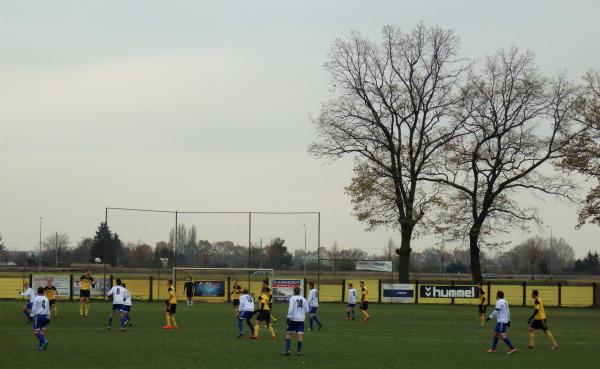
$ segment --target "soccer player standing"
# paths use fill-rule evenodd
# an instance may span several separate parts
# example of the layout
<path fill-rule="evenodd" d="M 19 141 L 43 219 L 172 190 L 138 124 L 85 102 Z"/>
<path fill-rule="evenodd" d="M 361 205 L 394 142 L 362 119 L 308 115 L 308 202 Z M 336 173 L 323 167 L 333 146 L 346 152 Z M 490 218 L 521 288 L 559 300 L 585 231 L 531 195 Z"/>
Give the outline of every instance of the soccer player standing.
<path fill-rule="evenodd" d="M 254 327 L 252 319 L 254 312 L 254 303 L 253 299 L 249 294 L 247 289 L 243 289 L 242 294 L 239 299 L 238 311 L 237 316 L 237 324 L 239 333 L 238 338 L 241 338 L 243 335 L 243 325 L 242 323 L 244 319 L 251 330 L 251 336 L 254 336 Z"/>
<path fill-rule="evenodd" d="M 308 300 L 309 312 L 310 316 L 309 321 L 309 330 L 312 331 L 313 327 L 313 321 L 317 322 L 319 331 L 321 329 L 322 325 L 317 316 L 317 312 L 319 305 L 319 297 L 318 290 L 314 287 L 314 282 L 310 282 L 309 285 L 310 288 Z"/>
<path fill-rule="evenodd" d="M 56 300 L 58 296 L 58 292 L 55 286 L 53 286 L 52 280 L 49 279 L 47 282 L 47 286 L 45 287 L 44 288 L 44 292 L 49 301 L 51 314 L 52 316 L 57 317 L 58 311 L 57 313 L 57 309 Z"/>
<path fill-rule="evenodd" d="M 187 301 L 186 302 L 188 307 L 189 307 L 193 306 L 194 286 L 191 275 L 190 277 L 189 275 L 187 280 L 184 284 L 184 293 L 186 296 Z"/>
<path fill-rule="evenodd" d="M 486 293 L 482 286 L 482 285 L 481 281 L 477 283 L 477 287 L 479 294 L 479 318 L 481 327 L 483 327 L 484 326 L 485 318 L 486 311 L 487 299 Z"/>
<path fill-rule="evenodd" d="M 510 325 L 510 311 L 508 303 L 504 298 L 504 292 L 499 290 L 497 293 L 497 299 L 494 311 L 487 319 L 488 320 L 495 318 L 497 322 L 494 331 L 492 348 L 487 351 L 489 353 L 495 353 L 499 339 L 502 339 L 506 343 L 509 348 L 508 354 L 512 354 L 518 352 L 507 335 L 507 330 Z"/>
<path fill-rule="evenodd" d="M 31 313 L 31 317 L 33 321 L 33 331 L 39 342 L 38 350 L 46 350 L 48 345 L 48 341 L 44 335 L 45 328 L 49 322 L 50 317 L 49 302 L 45 295 L 43 287 L 39 287 L 37 291 L 37 296 L 34 297 Z"/>
<path fill-rule="evenodd" d="M 272 340 L 276 340 L 276 336 L 271 324 L 270 294 L 270 290 L 269 287 L 263 287 L 261 296 L 259 298 L 259 309 L 257 312 L 257 317 L 254 324 L 254 332 L 251 338 L 255 339 L 259 338 L 260 323 L 265 321 L 266 327 L 270 330 Z"/>
<path fill-rule="evenodd" d="M 354 288 L 352 283 L 348 283 L 348 304 L 346 310 L 347 315 L 346 320 L 354 320 L 355 318 L 355 313 L 354 308 L 357 302 L 357 290 Z"/>
<path fill-rule="evenodd" d="M 361 288 L 361 302 L 360 309 L 364 317 L 362 321 L 363 323 L 366 322 L 370 319 L 370 316 L 368 312 L 368 290 L 366 286 L 365 285 L 364 281 L 360 281 L 359 283 Z"/>
<path fill-rule="evenodd" d="M 130 314 L 131 309 L 132 305 L 132 296 L 130 292 L 128 291 L 125 283 L 122 283 L 122 286 L 125 290 L 125 295 L 123 301 L 123 307 L 122 311 L 123 321 L 123 326 L 127 326 L 132 327 L 132 322 L 129 314 Z"/>
<path fill-rule="evenodd" d="M 532 290 L 532 297 L 534 300 L 534 311 L 532 315 L 527 322 L 529 325 L 528 331 L 529 337 L 529 343 L 528 348 L 533 349 L 535 345 L 535 329 L 541 329 L 546 336 L 550 339 L 552 343 L 551 350 L 555 350 L 559 347 L 555 339 L 553 334 L 548 330 L 547 319 L 542 299 L 539 296 L 539 290 Z"/>
<path fill-rule="evenodd" d="M 291 338 L 292 334 L 296 334 L 297 338 L 297 355 L 300 357 L 303 343 L 305 315 L 309 312 L 309 306 L 307 301 L 304 297 L 300 295 L 300 287 L 294 287 L 294 294 L 291 298 L 290 296 L 287 318 L 288 325 L 286 331 L 284 356 L 289 356 L 291 348 Z"/>
<path fill-rule="evenodd" d="M 28 299 L 25 305 L 23 306 L 22 311 L 27 319 L 26 323 L 33 320 L 30 316 L 29 311 L 32 308 L 35 297 L 36 297 L 32 289 L 29 284 L 30 283 L 24 283 L 24 292 L 19 293 L 21 297 L 25 297 Z"/>
<path fill-rule="evenodd" d="M 242 295 L 243 291 L 243 290 L 240 284 L 239 286 L 238 280 L 234 280 L 231 289 L 233 290 L 230 292 L 230 296 L 234 296 L 232 300 L 234 313 L 237 317 L 238 311 L 238 307 L 240 303 L 240 296 Z"/>
<path fill-rule="evenodd" d="M 85 274 L 80 277 L 80 316 L 88 317 L 90 304 L 91 288 L 94 288 L 96 284 L 94 279 L 91 275 L 89 269 Z"/>
<path fill-rule="evenodd" d="M 125 332 L 124 324 L 125 322 L 123 310 L 124 299 L 128 292 L 121 284 L 121 279 L 116 279 L 116 286 L 113 286 L 106 296 L 112 296 L 113 299 L 112 310 L 108 320 L 108 329 L 111 330 L 112 322 L 116 312 L 121 315 L 120 324 L 121 330 Z"/>
<path fill-rule="evenodd" d="M 165 329 L 177 329 L 178 327 L 175 318 L 176 311 L 177 305 L 177 298 L 174 286 L 172 280 L 167 280 L 167 286 L 168 298 L 165 302 L 167 306 L 165 313 L 166 325 L 161 328 Z"/>

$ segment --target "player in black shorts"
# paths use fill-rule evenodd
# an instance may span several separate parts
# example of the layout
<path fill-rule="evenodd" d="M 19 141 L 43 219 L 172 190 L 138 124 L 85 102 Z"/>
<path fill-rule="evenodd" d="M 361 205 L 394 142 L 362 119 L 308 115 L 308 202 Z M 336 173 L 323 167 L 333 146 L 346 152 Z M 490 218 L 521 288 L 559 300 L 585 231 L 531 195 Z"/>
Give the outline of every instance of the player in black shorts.
<path fill-rule="evenodd" d="M 186 296 L 187 301 L 187 306 L 191 307 L 193 304 L 194 288 L 194 284 L 190 275 L 184 285 L 184 293 Z"/>
<path fill-rule="evenodd" d="M 483 327 L 485 322 L 486 309 L 487 301 L 486 297 L 486 293 L 482 286 L 482 285 L 481 281 L 477 283 L 477 287 L 479 294 L 479 310 L 480 326 Z"/>
<path fill-rule="evenodd" d="M 240 303 L 239 299 L 243 292 L 242 288 L 239 284 L 237 279 L 233 281 L 233 286 L 232 284 L 230 295 L 232 296 L 232 300 L 234 313 L 237 317 L 237 307 L 238 307 Z"/>

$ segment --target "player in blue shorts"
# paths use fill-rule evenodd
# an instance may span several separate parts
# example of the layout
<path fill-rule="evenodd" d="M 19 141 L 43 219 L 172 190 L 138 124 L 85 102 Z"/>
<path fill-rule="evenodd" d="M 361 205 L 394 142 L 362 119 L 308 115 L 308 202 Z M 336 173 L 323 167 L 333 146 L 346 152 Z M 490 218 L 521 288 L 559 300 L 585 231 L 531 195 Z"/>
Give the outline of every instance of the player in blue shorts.
<path fill-rule="evenodd" d="M 132 305 L 132 298 L 131 293 L 127 290 L 125 282 L 120 285 L 126 290 L 126 294 L 123 300 L 123 304 L 121 312 L 122 314 L 122 318 L 124 321 L 123 326 L 127 326 L 132 327 L 132 321 L 130 317 L 130 313 Z"/>
<path fill-rule="evenodd" d="M 34 297 L 31 310 L 31 317 L 33 320 L 33 332 L 39 342 L 38 350 L 46 350 L 48 346 L 48 341 L 44 335 L 46 326 L 48 325 L 50 316 L 50 306 L 48 298 L 45 295 L 44 287 L 38 287 L 37 296 Z"/>
<path fill-rule="evenodd" d="M 313 331 L 313 321 L 317 323 L 319 331 L 322 327 L 322 324 L 318 318 L 316 314 L 319 306 L 319 295 L 318 291 L 314 286 L 314 282 L 310 282 L 309 285 L 310 288 L 308 300 L 310 318 L 309 319 L 309 327 L 310 325 L 309 331 Z"/>
<path fill-rule="evenodd" d="M 355 318 L 355 311 L 354 309 L 356 305 L 357 301 L 357 290 L 354 288 L 352 283 L 348 283 L 348 304 L 346 310 L 347 315 L 346 320 L 354 320 Z"/>
<path fill-rule="evenodd" d="M 250 329 L 252 338 L 254 335 L 254 325 L 252 319 L 254 312 L 254 303 L 253 299 L 249 294 L 247 289 L 243 289 L 242 294 L 239 298 L 238 314 L 237 318 L 237 322 L 239 333 L 238 338 L 241 338 L 243 335 L 243 326 L 242 322 L 245 320 Z"/>
<path fill-rule="evenodd" d="M 32 289 L 29 285 L 29 283 L 24 283 L 23 288 L 24 288 L 24 292 L 19 293 L 20 296 L 28 298 L 27 299 L 27 303 L 23 306 L 22 311 L 25 316 L 27 320 L 26 323 L 28 323 L 33 320 L 30 315 L 30 314 L 29 310 L 32 308 L 33 302 L 36 297 Z"/>
<path fill-rule="evenodd" d="M 508 354 L 512 354 L 518 352 L 512 343 L 507 334 L 508 327 L 510 327 L 510 311 L 508 303 L 504 298 L 504 292 L 499 290 L 497 293 L 497 299 L 494 311 L 487 319 L 488 320 L 495 318 L 497 322 L 494 331 L 492 348 L 487 351 L 489 353 L 495 353 L 499 339 L 503 340 L 509 348 Z"/>
<path fill-rule="evenodd" d="M 303 343 L 305 315 L 309 312 L 309 308 L 307 300 L 302 296 L 300 294 L 300 287 L 294 287 L 294 294 L 291 298 L 290 296 L 287 318 L 288 325 L 286 331 L 284 356 L 289 356 L 291 348 L 291 338 L 292 334 L 296 334 L 297 338 L 297 355 L 300 357 Z"/>
<path fill-rule="evenodd" d="M 123 332 L 125 331 L 124 325 L 125 321 L 124 320 L 123 307 L 124 299 L 128 292 L 121 284 L 121 279 L 116 279 L 116 286 L 113 286 L 106 296 L 112 296 L 113 300 L 112 309 L 111 315 L 109 315 L 108 324 L 108 330 L 110 330 L 112 325 L 112 321 L 116 313 L 120 313 L 121 316 L 120 325 Z"/>

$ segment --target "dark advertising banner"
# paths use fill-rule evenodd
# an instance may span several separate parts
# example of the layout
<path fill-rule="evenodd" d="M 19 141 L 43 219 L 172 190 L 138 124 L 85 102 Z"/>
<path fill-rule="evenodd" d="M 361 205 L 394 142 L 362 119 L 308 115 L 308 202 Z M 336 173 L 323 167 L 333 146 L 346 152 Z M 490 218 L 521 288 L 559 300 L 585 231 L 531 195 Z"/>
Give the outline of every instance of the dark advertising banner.
<path fill-rule="evenodd" d="M 479 293 L 478 289 L 474 286 L 450 286 L 428 285 L 421 285 L 419 297 L 422 298 L 475 298 L 479 297 Z"/>
<path fill-rule="evenodd" d="M 225 282 L 221 280 L 202 280 L 198 281 L 194 281 L 194 296 L 211 297 L 224 297 L 225 293 Z"/>

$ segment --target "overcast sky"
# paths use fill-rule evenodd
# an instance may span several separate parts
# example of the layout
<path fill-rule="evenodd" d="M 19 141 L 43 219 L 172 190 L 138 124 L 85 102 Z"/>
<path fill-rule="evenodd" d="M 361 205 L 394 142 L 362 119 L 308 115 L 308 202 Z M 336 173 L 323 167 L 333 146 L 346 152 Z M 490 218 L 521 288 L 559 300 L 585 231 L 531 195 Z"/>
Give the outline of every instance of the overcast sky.
<path fill-rule="evenodd" d="M 352 176 L 352 160 L 344 160 L 328 165 L 306 153 L 314 133 L 308 117 L 318 113 L 320 104 L 330 97 L 326 72 L 322 67 L 333 40 L 355 30 L 377 40 L 384 25 L 391 24 L 409 30 L 419 22 L 455 29 L 461 40 L 463 57 L 480 59 L 502 47 L 514 46 L 535 51 L 541 71 L 551 74 L 563 72 L 576 81 L 590 68 L 600 69 L 600 2 L 596 1 L 326 1 L 53 1 L 0 1 L 0 230 L 9 249 L 27 250 L 38 246 L 39 218 L 43 217 L 43 237 L 56 231 L 69 233 L 73 243 L 93 234 L 107 206 L 196 211 L 321 211 L 322 246 L 329 247 L 336 239 L 341 247 L 360 247 L 372 253 L 380 251 L 389 238 L 400 240 L 397 234 L 383 230 L 368 232 L 352 217 L 350 200 L 343 190 Z M 546 224 L 575 247 L 578 256 L 600 248 L 600 230 L 589 225 L 575 231 L 576 205 L 561 202 L 535 200 Z M 253 243 L 280 234 L 293 249 L 304 247 L 304 223 L 307 227 L 308 249 L 316 249 L 316 220 L 314 216 L 258 216 L 253 219 Z M 155 242 L 166 238 L 174 219 L 169 215 L 139 215 L 111 212 L 109 224 L 127 241 Z M 188 225 L 196 224 L 200 239 L 230 239 L 247 245 L 248 215 L 210 216 L 184 216 L 179 219 Z M 544 225 L 525 233 L 516 231 L 506 237 L 516 243 L 532 235 L 550 235 Z M 416 251 L 431 245 L 434 240 L 428 237 L 414 242 Z"/>

